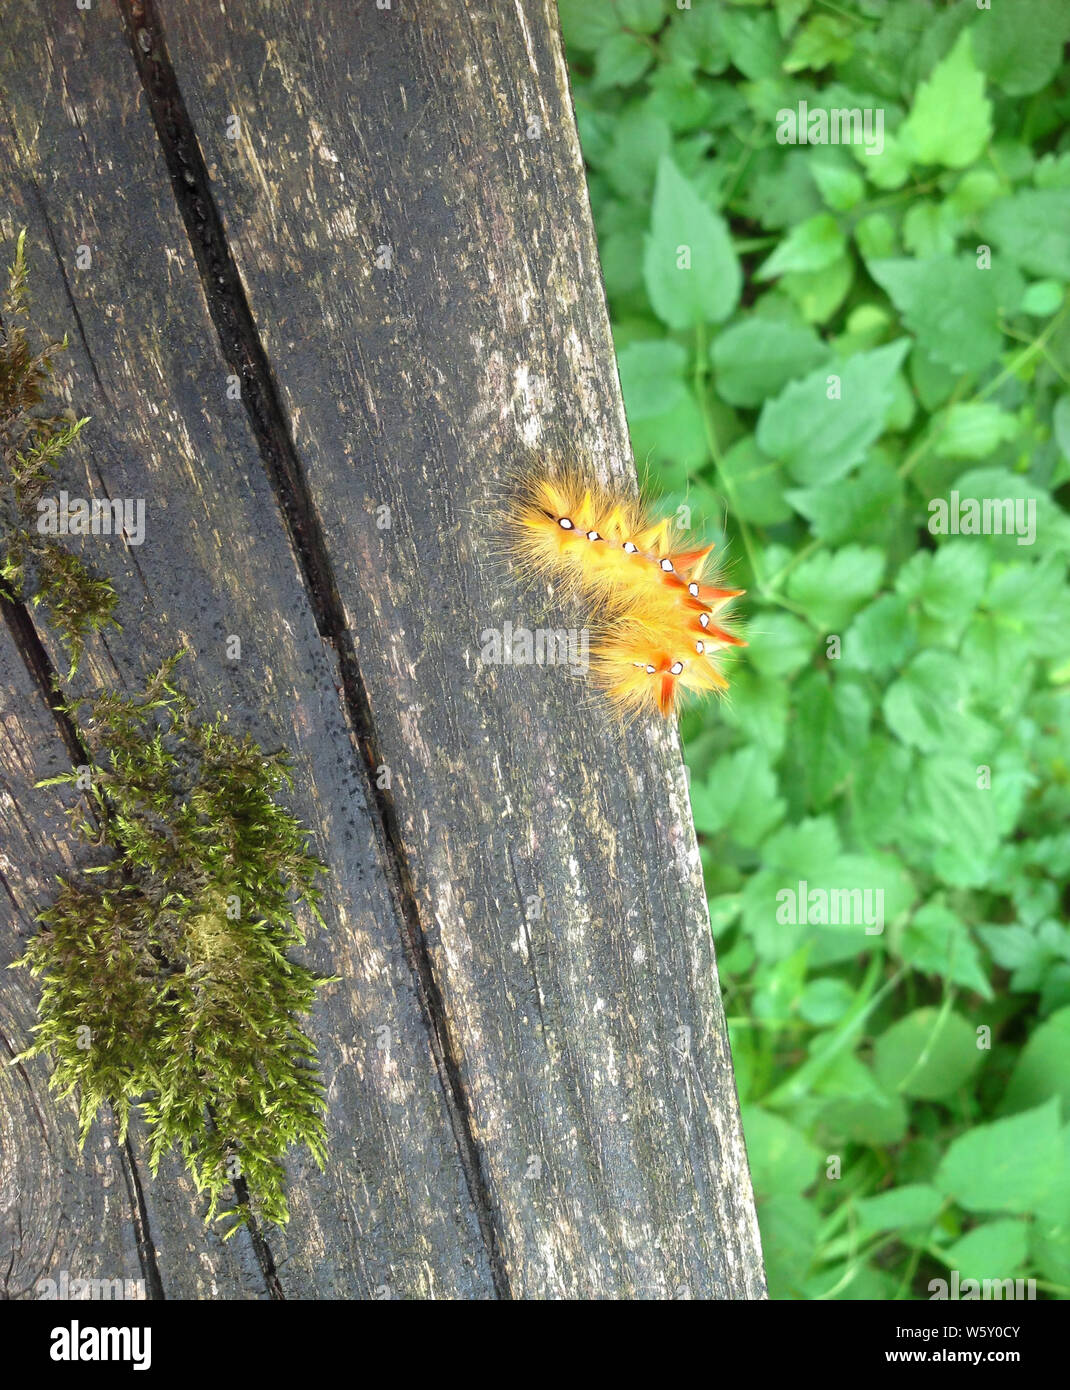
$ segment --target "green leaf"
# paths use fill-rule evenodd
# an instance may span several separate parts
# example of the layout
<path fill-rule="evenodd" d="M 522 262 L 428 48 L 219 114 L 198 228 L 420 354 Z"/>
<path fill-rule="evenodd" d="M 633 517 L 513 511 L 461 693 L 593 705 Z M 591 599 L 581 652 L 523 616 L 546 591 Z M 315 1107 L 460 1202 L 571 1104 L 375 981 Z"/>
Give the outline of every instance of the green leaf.
<path fill-rule="evenodd" d="M 983 1223 L 955 1242 L 943 1252 L 948 1268 L 958 1270 L 961 1282 L 969 1279 L 988 1281 L 1011 1279 L 1026 1260 L 1029 1227 L 1022 1220 L 1004 1219 Z"/>
<path fill-rule="evenodd" d="M 752 435 L 746 435 L 721 458 L 719 472 L 732 499 L 735 513 L 739 518 L 760 525 L 772 525 L 789 519 L 791 511 L 784 499 L 784 476 L 780 465 L 765 457 L 759 449 Z"/>
<path fill-rule="evenodd" d="M 637 82 L 652 64 L 654 60 L 651 50 L 638 36 L 627 33 L 618 33 L 599 46 L 595 57 L 593 90 L 599 91 L 616 86 L 625 86 Z"/>
<path fill-rule="evenodd" d="M 883 430 L 885 418 L 894 398 L 893 381 L 909 347 L 909 340 L 902 339 L 871 351 L 853 355 L 839 368 L 838 396 L 828 397 L 835 385 L 829 385 L 827 371 L 822 367 L 799 382 L 793 382 L 762 408 L 756 439 L 763 452 L 784 462 L 792 476 L 802 484 L 819 484 L 840 478 L 856 464 Z"/>
<path fill-rule="evenodd" d="M 861 255 L 868 262 L 892 257 L 897 247 L 896 230 L 889 218 L 884 213 L 870 213 L 859 220 L 854 229 L 855 240 Z"/>
<path fill-rule="evenodd" d="M 934 69 L 929 79 L 918 87 L 910 114 L 898 132 L 900 140 L 918 162 L 962 169 L 980 156 L 992 132 L 992 104 L 984 95 L 984 77 L 975 64 L 969 34 L 964 32 L 959 37 L 951 51 Z"/>
<path fill-rule="evenodd" d="M 981 216 L 981 234 L 1024 271 L 1040 277 L 1051 277 L 1065 282 L 1070 279 L 1070 241 L 1065 230 L 1070 220 L 1070 188 L 1023 190 L 990 206 Z"/>
<path fill-rule="evenodd" d="M 617 363 L 629 421 L 668 413 L 681 404 L 688 393 L 682 378 L 687 362 L 687 353 L 680 345 L 669 340 L 631 343 L 618 353 Z"/>
<path fill-rule="evenodd" d="M 720 8 L 720 27 L 734 66 L 747 77 L 755 81 L 779 76 L 782 53 L 782 47 L 774 16 L 767 12 L 748 14 L 738 9 Z"/>
<path fill-rule="evenodd" d="M 975 760 L 964 747 L 962 752 L 939 756 L 931 754 L 922 758 L 908 787 L 905 822 L 900 831 L 901 840 L 912 842 L 918 862 L 925 864 L 950 884 L 963 887 L 985 885 L 992 875 L 1000 835 L 993 793 L 978 786 Z M 949 747 L 962 746 L 964 738 L 951 739 Z"/>
<path fill-rule="evenodd" d="M 740 665 L 732 673 L 733 700 L 724 702 L 719 714 L 727 725 L 739 729 L 746 740 L 761 748 L 771 762 L 779 758 L 785 744 L 788 715 L 788 690 L 781 681 L 759 675 L 748 666 Z"/>
<path fill-rule="evenodd" d="M 895 1023 L 876 1039 L 874 1047 L 874 1067 L 877 1077 L 888 1089 L 921 1099 L 935 1100 L 948 1097 L 967 1081 L 982 1058 L 974 1031 L 968 1022 L 952 1010 L 942 1016 L 940 1009 L 925 1007 L 914 1011 Z"/>
<path fill-rule="evenodd" d="M 693 69 L 685 62 L 669 62 L 658 66 L 649 80 L 650 94 L 643 104 L 652 114 L 663 117 L 675 133 L 684 133 L 698 129 L 707 130 L 715 107 L 715 95 L 710 89 L 695 82 Z"/>
<path fill-rule="evenodd" d="M 645 208 L 652 196 L 659 163 L 672 147 L 672 133 L 668 122 L 660 115 L 644 107 L 633 107 L 623 112 L 614 122 L 611 139 L 604 167 L 605 175 L 613 190 L 624 198 L 643 203 L 643 208 L 618 210 L 618 217 L 614 219 L 614 235 L 629 237 L 627 244 L 631 246 L 635 237 L 641 238 L 646 218 Z M 635 268 L 636 284 L 640 281 L 641 257 L 637 254 Z M 628 221 L 623 225 L 618 225 L 626 216 Z M 605 249 L 600 246 L 605 261 Z"/>
<path fill-rule="evenodd" d="M 667 6 L 664 0 L 616 0 L 616 10 L 622 27 L 633 32 L 644 34 L 654 34 L 663 23 Z"/>
<path fill-rule="evenodd" d="M 852 144 L 849 148 L 856 161 L 862 166 L 868 181 L 878 188 L 884 190 L 900 189 L 910 177 L 912 152 L 898 134 L 885 131 L 882 149 L 875 144 Z"/>
<path fill-rule="evenodd" d="M 644 278 L 650 301 L 659 318 L 674 329 L 685 329 L 704 321 L 721 322 L 731 314 L 738 303 L 742 282 L 741 271 L 725 220 L 709 208 L 667 155 L 659 163 L 654 196 L 651 228 L 644 255 Z"/>
<path fill-rule="evenodd" d="M 756 1192 L 763 1196 L 801 1192 L 816 1179 L 822 1155 L 806 1138 L 803 1133 L 781 1117 L 754 1105 L 742 1106 L 742 1118 L 752 1179 Z"/>
<path fill-rule="evenodd" d="M 871 1069 L 844 1048 L 823 1068 L 814 1083 L 815 1095 L 829 1097 L 819 1112 L 820 1131 L 836 1144 L 845 1141 L 878 1145 L 899 1143 L 908 1127 L 906 1107 L 901 1097 L 887 1092 L 878 1082 Z M 814 1038 L 809 1046 L 811 1059 L 828 1047 L 831 1034 L 825 1033 Z"/>
<path fill-rule="evenodd" d="M 813 534 L 830 545 L 840 544 L 848 540 L 875 541 L 883 539 L 889 524 L 894 521 L 902 505 L 903 485 L 894 466 L 879 458 L 871 458 L 864 463 L 857 474 L 819 487 L 788 490 L 784 495 L 791 506 L 810 521 Z"/>
<path fill-rule="evenodd" d="M 667 412 L 629 419 L 629 432 L 634 455 L 641 465 L 649 468 L 663 491 L 686 492 L 689 480 L 708 460 L 708 442 L 705 423 L 692 391 L 688 387 L 678 404 Z"/>
<path fill-rule="evenodd" d="M 797 1007 L 800 1015 L 807 1021 L 818 1026 L 826 1026 L 837 1022 L 849 1009 L 854 999 L 854 991 L 843 979 L 823 977 L 809 982 L 799 997 Z"/>
<path fill-rule="evenodd" d="M 833 211 L 847 211 L 855 207 L 865 197 L 865 184 L 861 176 L 845 164 L 818 159 L 811 164 L 811 173 L 825 203 Z"/>
<path fill-rule="evenodd" d="M 792 73 L 807 69 L 817 71 L 831 64 L 845 62 L 851 57 L 852 49 L 851 37 L 855 28 L 854 20 L 836 15 L 822 15 L 810 19 L 797 33 L 790 50 L 782 65 L 784 71 Z"/>
<path fill-rule="evenodd" d="M 996 359 L 1004 343 L 999 324 L 1000 310 L 1013 314 L 1020 301 L 1021 287 L 1018 281 L 1012 284 L 994 270 L 980 271 L 973 260 L 942 255 L 922 261 L 899 259 L 870 261 L 869 270 L 899 310 L 908 329 L 917 336 L 918 345 L 929 358 L 958 372 L 978 372 Z"/>
<path fill-rule="evenodd" d="M 1012 1117 L 973 1127 L 953 1140 L 936 1174 L 935 1185 L 969 1211 L 1001 1211 L 1029 1214 L 1056 1186 L 1062 1173 L 1063 1147 L 1059 1124 L 1059 1101 L 1055 1096 L 1037 1108 Z"/>
<path fill-rule="evenodd" d="M 1034 317 L 1048 317 L 1055 313 L 1063 302 L 1065 291 L 1064 286 L 1056 280 L 1038 280 L 1027 287 L 1020 306 L 1021 312 Z"/>
<path fill-rule="evenodd" d="M 818 551 L 797 568 L 788 580 L 788 592 L 793 601 L 804 608 L 812 620 L 826 632 L 842 633 L 851 616 L 879 587 L 885 563 L 885 555 L 878 549 L 848 546 L 834 552 Z"/>
<path fill-rule="evenodd" d="M 955 480 L 955 489 L 959 492 L 961 510 L 968 499 L 993 502 L 1013 501 L 1016 507 L 1012 525 L 1004 507 L 995 512 L 990 506 L 991 535 L 985 533 L 984 548 L 1005 561 L 1009 559 L 1020 562 L 1026 555 L 1070 554 L 1070 517 L 1034 479 L 1005 469 L 991 466 L 971 470 Z"/>
<path fill-rule="evenodd" d="M 902 677 L 890 686 L 884 700 L 884 716 L 890 728 L 905 742 L 925 752 L 935 751 L 954 744 L 962 729 L 961 705 L 966 696 L 966 676 L 960 661 L 945 651 L 929 650 L 921 653 L 910 663 Z"/>
<path fill-rule="evenodd" d="M 986 999 L 992 999 L 992 989 L 981 965 L 978 950 L 962 921 L 938 903 L 931 902 L 920 908 L 903 932 L 897 948 L 900 958 L 915 969 L 928 974 L 936 974 L 949 981 L 976 992 Z"/>
<path fill-rule="evenodd" d="M 765 675 L 776 678 L 783 678 L 790 675 L 811 658 L 815 648 L 815 637 L 811 630 L 798 617 L 776 610 L 763 610 L 755 619 L 748 633 L 750 644 L 748 651 L 749 663 Z"/>
<path fill-rule="evenodd" d="M 1053 410 L 1052 427 L 1057 446 L 1062 457 L 1065 461 L 1070 462 L 1070 393 L 1064 393 L 1059 398 Z"/>
<path fill-rule="evenodd" d="M 854 275 L 854 263 L 850 255 L 846 254 L 822 270 L 789 272 L 782 276 L 779 286 L 791 299 L 804 319 L 811 323 L 825 323 L 842 304 L 851 287 Z"/>
<path fill-rule="evenodd" d="M 571 47 L 584 52 L 593 52 L 620 31 L 621 23 L 618 17 L 615 0 L 559 0 L 559 13 L 566 43 Z"/>
<path fill-rule="evenodd" d="M 897 835 L 898 824 L 905 804 L 908 781 L 911 771 L 912 758 L 908 748 L 879 734 L 872 738 L 859 759 L 853 786 L 852 808 L 854 829 L 860 841 L 865 845 L 884 844 Z"/>
<path fill-rule="evenodd" d="M 819 1242 L 821 1219 L 815 1205 L 794 1194 L 781 1192 L 760 1203 L 759 1219 L 762 1248 L 766 1270 L 769 1296 L 771 1300 L 801 1298 L 801 1291 Z"/>
<path fill-rule="evenodd" d="M 954 645 L 962 629 L 983 598 L 990 560 L 986 548 L 969 539 L 951 539 L 942 542 L 938 551 L 917 551 L 898 573 L 895 586 L 898 593 L 913 601 L 920 601 L 924 617 L 932 622 L 923 624 L 923 637 L 939 636 L 948 645 Z"/>
<path fill-rule="evenodd" d="M 727 829 L 739 844 L 758 845 L 784 815 L 785 803 L 777 794 L 776 778 L 760 748 L 749 747 L 724 756 L 718 760 L 705 784 L 692 782 L 691 799 L 696 828 L 703 833 L 712 834 Z"/>
<path fill-rule="evenodd" d="M 903 1138 L 908 1128 L 907 1108 L 900 1096 L 888 1094 L 874 1083 L 872 1091 L 866 1094 L 833 1096 L 820 1110 L 821 1130 L 846 1141 L 875 1146 L 897 1145 Z"/>
<path fill-rule="evenodd" d="M 844 643 L 844 659 L 847 664 L 884 675 L 904 662 L 917 645 L 917 627 L 907 601 L 899 595 L 884 594 L 855 616 Z"/>
<path fill-rule="evenodd" d="M 937 203 L 924 200 L 913 205 L 904 216 L 902 231 L 904 246 L 919 258 L 954 252 L 958 221 L 949 202 Z"/>
<path fill-rule="evenodd" d="M 752 407 L 775 395 L 790 381 L 806 375 L 829 358 L 829 349 L 809 326 L 753 315 L 719 333 L 711 348 L 711 359 L 716 372 L 716 386 L 719 395 L 732 405 Z"/>
<path fill-rule="evenodd" d="M 1070 1124 L 1062 1132 L 1063 1157 L 1061 1178 L 1037 1204 L 1034 1210 L 1030 1242 L 1031 1253 L 1041 1274 L 1052 1281 L 1065 1285 L 1070 1283 Z"/>
<path fill-rule="evenodd" d="M 836 220 L 831 214 L 821 213 L 796 225 L 755 274 L 758 280 L 771 279 L 790 272 L 810 272 L 823 270 L 842 258 L 846 248 L 846 239 Z"/>
<path fill-rule="evenodd" d="M 1039 92 L 1056 75 L 1060 66 L 1063 46 L 1070 37 L 1070 12 L 1062 0 L 1030 0 L 1027 13 L 1011 5 L 997 4 L 985 11 L 971 31 L 978 64 L 1009 96 L 1023 96 Z"/>
<path fill-rule="evenodd" d="M 1049 1097 L 1056 1096 L 1061 1101 L 1063 1118 L 1070 1118 L 1070 1006 L 1059 1010 L 1037 1028 L 1028 1040 L 1019 1057 L 1000 1106 L 1000 1113 L 1012 1113 L 1042 1105 Z"/>
<path fill-rule="evenodd" d="M 868 1232 L 888 1230 L 926 1230 L 935 1222 L 944 1200 L 937 1188 L 924 1184 L 907 1184 L 856 1202 L 855 1209 L 861 1229 Z"/>
<path fill-rule="evenodd" d="M 1014 439 L 1020 431 L 1016 417 L 989 402 L 977 402 L 953 404 L 944 415 L 934 452 L 940 457 L 977 460 L 989 456 L 1001 443 Z"/>
<path fill-rule="evenodd" d="M 832 682 L 826 672 L 811 672 L 798 683 L 795 696 L 796 719 L 792 743 L 799 776 L 806 788 L 809 806 L 817 810 L 824 809 L 852 770 L 853 758 L 868 737 L 869 704 L 860 687 L 848 680 Z"/>
<path fill-rule="evenodd" d="M 993 170 L 981 168 L 966 171 L 962 176 L 947 200 L 947 204 L 958 219 L 969 219 L 987 205 L 1003 195 L 1004 188 L 1000 178 Z"/>
<path fill-rule="evenodd" d="M 661 42 L 664 52 L 673 60 L 698 68 L 711 75 L 718 75 L 729 65 L 730 56 L 721 31 L 719 8 L 709 5 L 694 5 L 691 9 L 679 11 L 673 16 Z"/>

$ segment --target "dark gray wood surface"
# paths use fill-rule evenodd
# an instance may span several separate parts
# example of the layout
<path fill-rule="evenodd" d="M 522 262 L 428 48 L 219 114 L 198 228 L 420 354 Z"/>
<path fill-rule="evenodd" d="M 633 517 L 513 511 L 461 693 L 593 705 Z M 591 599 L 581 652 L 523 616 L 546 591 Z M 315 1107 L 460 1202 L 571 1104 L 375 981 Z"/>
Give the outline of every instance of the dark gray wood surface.
<path fill-rule="evenodd" d="M 262 4 L 175 3 L 23 8 L 8 0 L 0 59 L 0 233 L 28 226 L 35 322 L 73 340 L 61 374 L 72 405 L 93 417 L 63 476 L 72 493 L 146 498 L 147 538 L 140 548 L 98 537 L 89 556 L 120 589 L 123 630 L 95 643 L 75 686 L 132 685 L 184 641 L 193 647 L 182 680 L 201 705 L 295 756 L 294 805 L 329 868 L 325 931 L 306 952 L 313 968 L 338 975 L 311 1022 L 330 1087 L 328 1171 L 293 1155 L 290 1226 L 221 1244 L 201 1223 L 202 1205 L 178 1167 L 149 1177 L 134 1136 L 127 1156 L 97 1145 L 74 1154 L 69 1114 L 48 1101 L 44 1061 L 4 1076 L 5 1112 L 40 1111 L 45 1184 L 66 1234 L 61 1247 L 40 1230 L 42 1201 L 23 1192 L 2 1216 L 20 1221 L 17 1294 L 57 1263 L 83 1275 L 151 1264 L 167 1297 L 761 1297 L 765 1286 L 681 753 L 672 728 L 641 724 L 625 738 L 576 678 L 557 668 L 482 664 L 485 630 L 576 622 L 528 591 L 497 554 L 494 515 L 508 471 L 532 452 L 581 451 L 606 475 L 633 476 L 556 16 L 548 3 Z M 74 852 L 35 776 L 64 755 L 55 723 L 10 642 L 3 677 L 8 906 L 22 935 L 49 892 L 45 863 Z M 33 983 L 10 971 L 0 981 L 4 1043 L 17 1051 L 32 1021 Z M 28 1159 L 4 1118 L 0 1202 Z M 76 247 L 92 247 L 92 269 L 76 270 Z M 42 626 L 38 636 L 57 668 L 63 658 Z M 227 660 L 229 635 L 242 637 L 242 659 Z M 227 376 L 241 379 L 242 400 L 227 399 Z"/>

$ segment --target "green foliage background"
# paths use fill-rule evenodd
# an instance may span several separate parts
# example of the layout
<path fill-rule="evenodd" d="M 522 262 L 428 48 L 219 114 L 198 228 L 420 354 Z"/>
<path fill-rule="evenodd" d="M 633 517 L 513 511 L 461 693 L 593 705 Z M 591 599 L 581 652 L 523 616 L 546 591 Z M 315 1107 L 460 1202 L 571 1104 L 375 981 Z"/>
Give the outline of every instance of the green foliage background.
<path fill-rule="evenodd" d="M 573 86 L 633 445 L 656 490 L 723 524 L 751 644 L 732 670 L 732 697 L 685 716 L 683 730 L 772 1297 L 927 1299 L 930 1278 L 1036 1278 L 1040 1297 L 1070 1294 L 1070 944 L 1064 901 L 1070 862 L 1070 522 L 1065 511 L 1070 479 L 1070 75 L 1062 62 L 1070 9 L 1062 0 L 935 6 L 916 0 L 728 4 L 710 0 L 560 0 Z M 776 893 L 803 880 L 812 887 L 884 888 L 886 930 L 777 923 Z M 1036 538 L 930 535 L 929 501 L 962 496 L 1035 500 Z M 777 143 L 778 110 L 816 107 L 884 110 L 884 148 Z M 841 399 L 826 399 L 828 374 L 841 377 Z"/>

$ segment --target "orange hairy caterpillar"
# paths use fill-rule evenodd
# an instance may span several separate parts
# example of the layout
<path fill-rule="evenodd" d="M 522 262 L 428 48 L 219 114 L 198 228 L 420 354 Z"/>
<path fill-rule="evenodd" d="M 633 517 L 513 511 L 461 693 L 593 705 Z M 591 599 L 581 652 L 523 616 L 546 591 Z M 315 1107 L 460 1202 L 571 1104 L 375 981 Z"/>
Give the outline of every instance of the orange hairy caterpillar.
<path fill-rule="evenodd" d="M 728 683 L 714 661 L 724 647 L 747 645 L 716 622 L 721 609 L 745 591 L 718 587 L 708 582 L 709 556 L 714 546 L 697 546 L 685 537 L 680 544 L 671 539 L 672 518 L 656 519 L 648 502 L 596 482 L 578 466 L 529 473 L 517 486 L 510 519 L 510 549 L 523 566 L 537 577 L 555 583 L 586 606 L 596 633 L 592 662 L 594 678 L 622 714 L 635 715 L 656 710 L 667 718 L 678 708 L 683 693 L 704 694 L 725 690 Z"/>

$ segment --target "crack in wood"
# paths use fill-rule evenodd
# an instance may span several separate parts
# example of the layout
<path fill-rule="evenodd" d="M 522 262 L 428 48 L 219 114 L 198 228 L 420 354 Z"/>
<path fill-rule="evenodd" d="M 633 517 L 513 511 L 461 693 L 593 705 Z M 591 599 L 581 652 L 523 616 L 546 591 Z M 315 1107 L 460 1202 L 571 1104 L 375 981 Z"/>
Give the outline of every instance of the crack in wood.
<path fill-rule="evenodd" d="M 135 61 L 225 359 L 241 381 L 241 397 L 290 540 L 321 637 L 333 647 L 338 664 L 343 707 L 362 766 L 362 779 L 381 857 L 401 925 L 402 944 L 413 978 L 464 1175 L 477 1217 L 496 1292 L 501 1299 L 513 1297 L 500 1243 L 485 1165 L 476 1137 L 441 991 L 436 980 L 393 797 L 378 785 L 375 770 L 381 764 L 373 712 L 327 549 L 322 523 L 314 506 L 284 406 L 216 205 L 201 149 L 169 56 L 162 24 L 152 0 L 117 0 Z"/>
<path fill-rule="evenodd" d="M 59 734 L 75 767 L 92 761 L 74 722 L 63 705 L 56 673 L 26 605 L 0 594 L 0 608 L 21 659 L 55 720 Z M 136 1157 L 127 1136 L 124 1158 L 132 1223 L 134 1228 L 139 1260 L 147 1289 L 153 1299 L 165 1299 Z M 45 1128 L 30 1086 L 30 1092 L 43 1132 Z M 87 796 L 86 811 L 96 819 L 91 802 Z M 29 1079 L 20 1063 L 19 1069 L 28 1086 Z"/>

